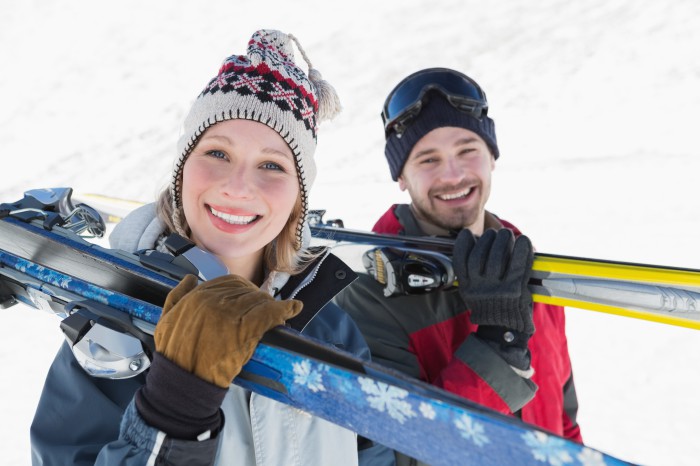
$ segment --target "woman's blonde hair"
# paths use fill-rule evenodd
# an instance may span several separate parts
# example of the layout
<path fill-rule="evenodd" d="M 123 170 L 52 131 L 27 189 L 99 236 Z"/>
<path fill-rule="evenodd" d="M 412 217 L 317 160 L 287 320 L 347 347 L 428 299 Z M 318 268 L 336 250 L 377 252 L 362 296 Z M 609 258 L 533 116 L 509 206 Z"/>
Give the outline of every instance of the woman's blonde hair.
<path fill-rule="evenodd" d="M 298 242 L 297 228 L 302 222 L 301 217 L 303 213 L 301 195 L 298 195 L 287 222 L 275 240 L 265 246 L 264 251 L 265 268 L 269 271 L 275 270 L 295 275 L 304 270 L 319 254 L 310 250 Z M 160 193 L 157 202 L 157 215 L 166 225 L 166 234 L 179 233 L 174 220 L 175 214 L 172 199 L 171 189 L 167 188 Z M 191 240 L 191 229 L 185 217 L 182 205 L 177 213 L 182 222 L 181 228 L 186 235 Z"/>

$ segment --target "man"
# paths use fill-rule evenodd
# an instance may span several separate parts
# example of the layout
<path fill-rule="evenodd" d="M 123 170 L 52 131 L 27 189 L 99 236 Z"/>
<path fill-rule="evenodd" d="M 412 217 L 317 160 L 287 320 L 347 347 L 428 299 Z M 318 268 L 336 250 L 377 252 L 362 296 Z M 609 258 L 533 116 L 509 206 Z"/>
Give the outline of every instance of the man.
<path fill-rule="evenodd" d="M 533 302 L 527 286 L 533 259 L 532 243 L 518 229 L 485 209 L 490 193 L 492 172 L 499 155 L 493 120 L 487 116 L 488 105 L 485 95 L 476 82 L 455 70 L 437 68 L 419 71 L 402 80 L 386 99 L 383 112 L 386 140 L 385 153 L 393 179 L 411 198 L 411 205 L 393 205 L 378 221 L 372 230 L 383 233 L 417 236 L 443 236 L 455 238 L 454 265 L 459 285 L 452 289 L 419 295 L 384 297 L 381 284 L 364 274 L 336 300 L 356 321 L 368 341 L 374 360 L 501 412 L 516 415 L 525 421 L 576 441 L 583 441 L 576 420 L 577 403 L 566 339 L 563 308 Z M 399 464 L 408 459 L 397 453 Z"/>

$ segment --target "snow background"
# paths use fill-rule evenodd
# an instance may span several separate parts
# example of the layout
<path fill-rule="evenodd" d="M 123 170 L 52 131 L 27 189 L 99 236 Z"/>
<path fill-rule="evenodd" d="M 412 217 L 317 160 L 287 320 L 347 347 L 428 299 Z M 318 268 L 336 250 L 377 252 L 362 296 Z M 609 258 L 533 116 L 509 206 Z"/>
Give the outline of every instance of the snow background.
<path fill-rule="evenodd" d="M 180 124 L 189 105 L 228 54 L 242 53 L 253 30 L 271 27 L 296 34 L 317 69 L 335 86 L 345 107 L 342 115 L 322 126 L 316 158 L 320 172 L 311 195 L 311 207 L 328 209 L 327 219 L 341 217 L 349 228 L 368 229 L 389 204 L 408 200 L 391 180 L 383 154 L 383 134 L 379 114 L 385 95 L 406 74 L 431 65 L 457 68 L 475 78 L 487 92 L 501 150 L 489 209 L 522 228 L 541 252 L 700 268 L 696 237 L 700 219 L 696 206 L 700 166 L 696 137 L 700 113 L 700 4 L 694 0 L 541 0 L 535 7 L 521 1 L 425 0 L 267 2 L 181 1 L 11 0 L 0 3 L 0 152 L 2 159 L 0 201 L 15 201 L 30 188 L 71 186 L 78 192 L 94 192 L 150 201 L 168 181 Z M 700 452 L 697 437 L 700 332 L 575 309 L 567 310 L 569 340 L 580 403 L 580 421 L 587 444 L 625 459 L 649 465 L 695 465 Z M 0 407 L 0 449 L 5 465 L 29 465 L 28 430 L 48 366 L 62 338 L 57 321 L 31 308 L 18 306 L 2 311 Z"/>

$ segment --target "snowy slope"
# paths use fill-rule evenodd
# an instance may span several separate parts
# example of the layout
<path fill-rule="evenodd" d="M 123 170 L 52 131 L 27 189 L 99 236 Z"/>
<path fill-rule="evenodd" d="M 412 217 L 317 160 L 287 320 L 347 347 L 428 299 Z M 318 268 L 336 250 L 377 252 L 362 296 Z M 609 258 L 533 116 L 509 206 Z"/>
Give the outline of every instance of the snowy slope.
<path fill-rule="evenodd" d="M 98 192 L 150 201 L 168 180 L 180 123 L 188 106 L 228 53 L 243 53 L 250 34 L 261 26 L 295 33 L 316 67 L 337 88 L 345 108 L 343 114 L 321 128 L 317 158 L 320 173 L 311 195 L 312 207 L 327 209 L 329 217 L 342 217 L 348 227 L 367 229 L 391 202 L 404 202 L 406 197 L 390 179 L 385 159 L 379 114 L 384 96 L 405 74 L 427 66 L 452 66 L 474 77 L 485 87 L 497 127 L 500 152 L 489 209 L 524 229 L 542 252 L 700 268 L 700 255 L 695 240 L 700 223 L 696 206 L 700 165 L 695 134 L 700 115 L 700 3 L 693 0 L 602 0 L 519 2 L 396 0 L 343 2 L 270 0 L 265 3 L 221 1 L 194 2 L 125 0 L 108 3 L 84 0 L 31 1 L 0 3 L 0 148 L 3 164 L 0 200 L 13 201 L 29 188 L 68 185 L 80 192 Z M 580 420 L 587 443 L 628 460 L 651 465 L 694 465 L 700 452 L 695 436 L 700 399 L 694 392 L 700 381 L 700 333 L 572 309 L 567 311 L 569 341 L 581 406 Z M 37 311 L 16 307 L 4 311 L 0 356 L 4 382 L 0 391 L 0 447 L 5 465 L 29 464 L 28 428 L 47 368 L 61 339 L 56 321 Z"/>

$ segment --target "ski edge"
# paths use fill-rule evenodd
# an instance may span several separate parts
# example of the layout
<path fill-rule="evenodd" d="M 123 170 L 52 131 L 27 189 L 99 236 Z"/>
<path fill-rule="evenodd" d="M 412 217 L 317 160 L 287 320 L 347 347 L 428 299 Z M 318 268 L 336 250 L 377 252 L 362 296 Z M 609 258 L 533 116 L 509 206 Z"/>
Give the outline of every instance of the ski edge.
<path fill-rule="evenodd" d="M 664 324 L 696 330 L 700 330 L 700 321 L 670 315 L 661 313 L 656 313 L 648 311 L 640 311 L 624 308 L 617 306 L 557 296 L 551 296 L 535 292 L 533 295 L 533 300 L 538 303 L 594 311 L 606 314 L 613 315 Z"/>

